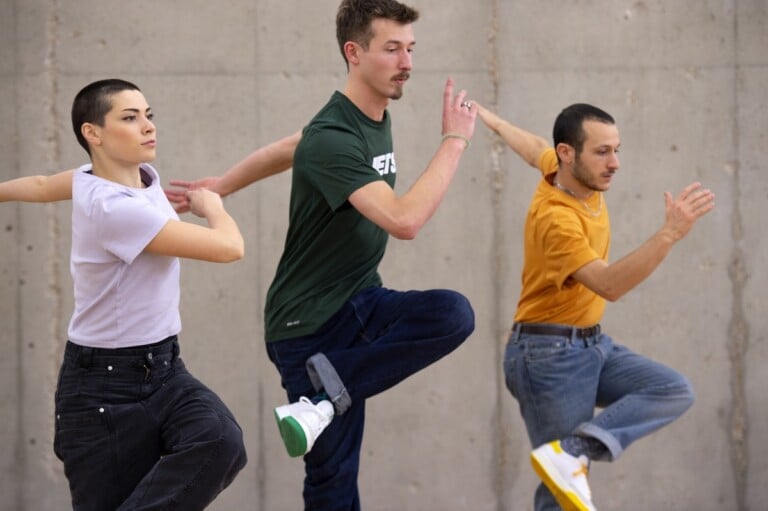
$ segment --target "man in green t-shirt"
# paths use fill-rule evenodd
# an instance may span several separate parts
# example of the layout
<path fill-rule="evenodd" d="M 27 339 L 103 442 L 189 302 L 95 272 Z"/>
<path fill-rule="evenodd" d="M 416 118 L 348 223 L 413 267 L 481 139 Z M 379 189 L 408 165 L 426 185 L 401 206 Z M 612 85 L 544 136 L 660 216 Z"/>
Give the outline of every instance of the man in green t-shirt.
<path fill-rule="evenodd" d="M 457 348 L 474 330 L 474 314 L 467 299 L 454 291 L 440 290 L 400 292 L 383 288 L 378 270 L 389 236 L 411 240 L 432 215 L 445 194 L 474 130 L 476 110 L 466 99 L 464 90 L 454 96 L 452 80 L 445 85 L 442 142 L 428 167 L 405 194 L 399 197 L 393 192 L 397 171 L 387 107 L 389 100 L 400 98 L 412 67 L 413 27 L 419 13 L 395 0 L 362 1 L 343 0 L 337 15 L 337 38 L 349 72 L 344 92 L 337 91 L 304 129 L 294 157 L 289 226 L 284 251 L 266 299 L 265 324 L 268 354 L 279 370 L 291 404 L 276 408 L 275 414 L 290 456 L 304 455 L 306 473 L 304 495 L 307 509 L 360 509 L 357 478 L 364 425 L 365 399 L 388 389 Z"/>
<path fill-rule="evenodd" d="M 304 456 L 306 473 L 304 495 L 306 509 L 360 509 L 357 481 L 366 399 L 391 387 L 457 348 L 474 330 L 474 314 L 467 298 L 451 290 L 436 290 L 400 292 L 383 288 L 378 270 L 389 236 L 412 240 L 436 210 L 444 196 L 474 132 L 477 110 L 463 90 L 454 95 L 450 78 L 444 90 L 442 141 L 428 166 L 406 193 L 398 197 L 393 190 L 397 171 L 387 108 L 390 99 L 400 99 L 412 68 L 413 27 L 419 12 L 394 0 L 342 0 L 337 15 L 337 39 L 349 73 L 344 92 L 336 92 L 302 132 L 257 151 L 218 178 L 207 178 L 192 182 L 170 182 L 186 188 L 205 186 L 224 196 L 290 166 L 290 150 L 298 143 L 294 154 L 289 226 L 284 251 L 265 303 L 265 325 L 268 354 L 280 372 L 290 403 L 274 409 L 280 431 L 290 456 Z M 183 211 L 183 199 L 170 196 Z"/>

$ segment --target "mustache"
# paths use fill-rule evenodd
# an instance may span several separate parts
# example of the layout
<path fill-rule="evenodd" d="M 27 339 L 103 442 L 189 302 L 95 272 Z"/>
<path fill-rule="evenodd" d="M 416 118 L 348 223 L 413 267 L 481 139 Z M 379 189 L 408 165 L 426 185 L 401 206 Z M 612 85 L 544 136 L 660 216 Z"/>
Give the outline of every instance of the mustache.
<path fill-rule="evenodd" d="M 410 73 L 406 72 L 403 72 L 393 77 L 392 80 L 408 80 L 410 77 Z"/>

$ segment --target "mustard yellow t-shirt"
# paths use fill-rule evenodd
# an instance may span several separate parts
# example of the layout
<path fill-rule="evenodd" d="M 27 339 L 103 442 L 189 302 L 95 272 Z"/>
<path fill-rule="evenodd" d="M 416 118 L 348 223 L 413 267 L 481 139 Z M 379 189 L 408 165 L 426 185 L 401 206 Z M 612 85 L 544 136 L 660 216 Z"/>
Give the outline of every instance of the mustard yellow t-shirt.
<path fill-rule="evenodd" d="M 559 165 L 554 148 L 549 148 L 540 156 L 538 165 L 543 177 L 534 194 L 526 218 L 524 237 L 524 263 L 522 277 L 522 290 L 515 318 L 515 322 L 554 323 L 585 327 L 594 325 L 600 321 L 605 307 L 605 300 L 569 276 L 586 264 L 599 258 L 607 261 L 610 242 L 609 216 L 601 192 L 597 192 L 584 202 L 563 192 L 552 185 L 552 180 Z"/>

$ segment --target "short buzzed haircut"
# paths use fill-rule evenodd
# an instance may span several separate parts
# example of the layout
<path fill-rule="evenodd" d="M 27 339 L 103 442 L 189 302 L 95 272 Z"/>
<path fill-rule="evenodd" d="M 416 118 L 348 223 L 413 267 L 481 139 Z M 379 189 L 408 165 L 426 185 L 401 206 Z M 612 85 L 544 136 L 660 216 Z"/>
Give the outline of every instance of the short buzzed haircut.
<path fill-rule="evenodd" d="M 74 99 L 71 112 L 72 124 L 75 135 L 80 145 L 90 154 L 90 148 L 81 131 L 82 124 L 91 123 L 100 126 L 104 125 L 105 115 L 112 109 L 112 96 L 125 90 L 141 91 L 135 84 L 121 79 L 106 79 L 91 83 L 80 90 Z"/>
<path fill-rule="evenodd" d="M 578 103 L 569 106 L 562 110 L 556 119 L 553 130 L 553 139 L 555 148 L 560 142 L 574 147 L 577 156 L 581 154 L 586 136 L 583 126 L 584 121 L 596 121 L 608 124 L 615 124 L 613 117 L 606 112 L 592 105 L 584 103 Z"/>

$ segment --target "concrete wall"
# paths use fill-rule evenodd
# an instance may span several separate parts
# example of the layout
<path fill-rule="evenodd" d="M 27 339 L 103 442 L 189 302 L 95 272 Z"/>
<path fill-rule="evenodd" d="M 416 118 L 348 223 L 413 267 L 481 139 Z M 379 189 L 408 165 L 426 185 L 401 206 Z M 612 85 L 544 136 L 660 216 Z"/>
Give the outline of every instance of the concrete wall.
<path fill-rule="evenodd" d="M 764 391 L 768 383 L 765 207 L 768 183 L 761 157 L 768 144 L 768 6 L 767 0 L 565 0 L 412 0 L 423 16 L 416 26 L 415 68 L 403 99 L 392 106 L 401 192 L 420 174 L 439 143 L 441 89 L 449 74 L 474 97 L 520 125 L 549 137 L 554 116 L 566 105 L 580 100 L 601 106 L 616 116 L 622 135 L 622 167 L 607 198 L 613 225 L 613 260 L 645 241 L 664 222 L 663 194 L 699 179 L 717 193 L 717 210 L 701 221 L 651 278 L 606 311 L 604 327 L 618 340 L 685 373 L 696 387 L 697 403 L 681 420 L 633 446 L 615 464 L 594 464 L 590 481 L 600 510 L 764 510 L 768 499 L 768 405 Z M 218 174 L 257 147 L 299 129 L 346 78 L 334 36 L 335 0 L 163 0 L 1 0 L 0 5 L 0 180 L 78 166 L 86 159 L 70 131 L 68 113 L 74 93 L 91 80 L 117 76 L 138 82 L 156 113 L 161 145 L 156 163 L 165 180 Z M 368 403 L 368 424 L 359 476 L 364 507 L 369 510 L 529 510 L 536 481 L 527 459 L 530 447 L 515 403 L 504 387 L 500 361 L 519 290 L 522 222 L 537 176 L 479 124 L 475 139 L 438 214 L 415 242 L 392 242 L 381 271 L 387 285 L 396 288 L 452 287 L 468 295 L 477 312 L 477 332 L 456 353 Z M 250 463 L 210 509 L 292 510 L 301 508 L 302 462 L 285 456 L 270 410 L 285 399 L 276 370 L 266 358 L 262 340 L 263 301 L 283 245 L 290 180 L 288 173 L 250 187 L 226 200 L 247 237 L 247 258 L 229 266 L 184 262 L 182 352 L 189 366 L 230 404 L 245 430 Z M 43 511 L 68 508 L 68 491 L 60 464 L 52 452 L 52 398 L 73 300 L 68 267 L 70 205 L 3 204 L 0 208 L 0 348 L 0 511 Z"/>

